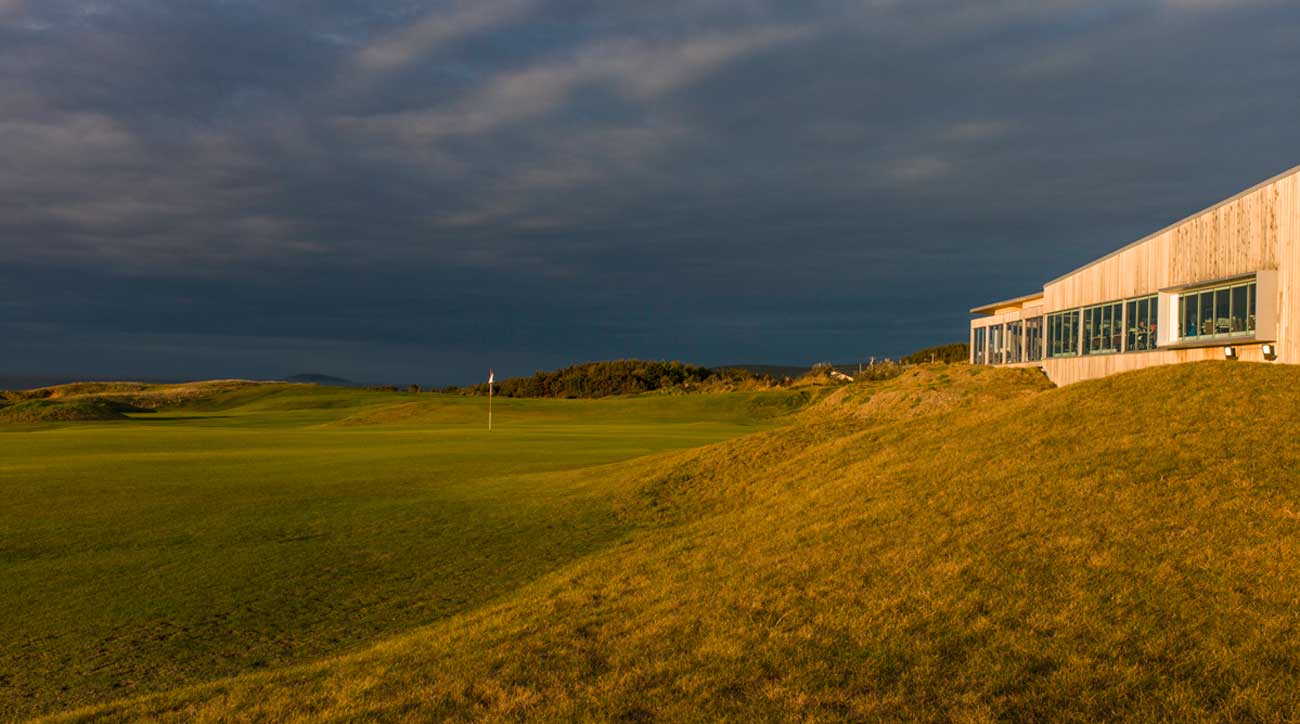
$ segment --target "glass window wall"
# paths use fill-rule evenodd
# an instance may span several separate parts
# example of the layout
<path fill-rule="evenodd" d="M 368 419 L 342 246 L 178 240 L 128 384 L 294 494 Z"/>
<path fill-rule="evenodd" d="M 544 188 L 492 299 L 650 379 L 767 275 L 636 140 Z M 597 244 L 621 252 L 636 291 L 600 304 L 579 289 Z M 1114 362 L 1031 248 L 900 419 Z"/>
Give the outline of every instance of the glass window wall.
<path fill-rule="evenodd" d="M 1041 316 L 1028 319 L 1024 321 L 1025 346 L 1025 355 L 1026 361 L 1033 362 L 1040 361 L 1043 357 L 1043 320 Z"/>
<path fill-rule="evenodd" d="M 1081 310 L 1075 310 L 1054 313 L 1048 316 L 1047 320 L 1048 350 L 1048 358 L 1072 357 L 1079 354 L 1079 335 Z"/>
<path fill-rule="evenodd" d="M 1117 302 L 1085 308 L 1082 315 L 1083 333 L 1083 354 L 1100 354 L 1120 352 L 1122 321 L 1122 304 Z"/>
<path fill-rule="evenodd" d="M 1125 351 L 1147 351 L 1156 349 L 1158 337 L 1158 296 L 1153 296 L 1127 301 L 1126 306 L 1126 330 Z"/>
<path fill-rule="evenodd" d="M 1023 323 L 1020 321 L 1008 322 L 1006 326 L 1006 344 L 1005 361 L 1009 364 L 1015 364 L 1023 361 Z"/>
<path fill-rule="evenodd" d="M 990 363 L 996 365 L 1004 364 L 1004 325 L 999 324 L 989 327 L 989 353 Z"/>
<path fill-rule="evenodd" d="M 1247 282 L 1182 293 L 1179 300 L 1180 337 L 1185 340 L 1212 339 L 1252 335 L 1255 331 L 1255 282 Z"/>

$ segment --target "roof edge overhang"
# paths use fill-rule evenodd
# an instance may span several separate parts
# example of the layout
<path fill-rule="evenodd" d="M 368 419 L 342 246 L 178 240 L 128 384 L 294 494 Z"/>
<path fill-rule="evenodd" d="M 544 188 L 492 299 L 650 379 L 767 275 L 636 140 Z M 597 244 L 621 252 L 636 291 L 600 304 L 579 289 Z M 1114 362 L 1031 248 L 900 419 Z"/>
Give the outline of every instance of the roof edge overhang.
<path fill-rule="evenodd" d="M 1045 296 L 1043 292 L 1037 292 L 1030 294 L 977 307 L 971 309 L 969 313 L 989 316 L 995 314 L 996 310 L 1011 307 L 1023 307 L 1029 302 L 1041 299 Z"/>
<path fill-rule="evenodd" d="M 1171 293 L 1182 292 L 1190 290 L 1196 290 L 1207 287 L 1212 287 L 1255 278 L 1259 275 L 1260 271 L 1253 271 L 1245 273 L 1232 275 L 1162 288 L 1157 290 L 1158 293 Z"/>
<path fill-rule="evenodd" d="M 1264 187 L 1300 173 L 1300 166 L 1295 166 L 1215 204 L 1202 210 L 1189 215 L 1139 239 L 1109 253 L 1045 283 L 1045 287 L 1059 282 L 1083 271 L 1184 224 L 1204 215 L 1212 213 L 1229 204 L 1258 191 Z"/>

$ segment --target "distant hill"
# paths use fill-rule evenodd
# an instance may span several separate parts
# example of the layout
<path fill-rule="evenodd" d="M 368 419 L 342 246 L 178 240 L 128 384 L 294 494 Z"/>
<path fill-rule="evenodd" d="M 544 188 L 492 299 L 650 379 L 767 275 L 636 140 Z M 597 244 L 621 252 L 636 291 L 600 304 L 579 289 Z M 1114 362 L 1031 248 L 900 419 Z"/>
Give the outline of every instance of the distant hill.
<path fill-rule="evenodd" d="M 8 401 L 0 401 L 0 423 L 29 422 L 60 422 L 128 419 L 124 412 L 148 412 L 149 410 L 118 402 L 88 399 L 67 401 L 44 399 L 31 399 L 17 402 L 11 405 L 4 404 Z"/>
<path fill-rule="evenodd" d="M 112 379 L 119 381 L 166 383 L 176 381 L 162 378 L 148 378 L 129 376 L 85 374 L 81 375 L 63 374 L 36 374 L 0 373 L 0 390 L 16 391 L 34 389 L 94 380 Z"/>
<path fill-rule="evenodd" d="M 0 391 L 0 408 L 5 408 L 5 415 L 0 421 L 23 422 L 55 420 L 123 419 L 122 415 L 113 413 L 144 412 L 195 403 L 253 388 L 272 389 L 285 389 L 287 385 L 246 380 L 209 380 L 197 382 L 165 384 L 122 381 L 118 382 L 77 382 L 17 391 Z M 91 409 L 102 403 L 107 404 L 107 409 Z M 29 402 L 51 403 L 20 407 Z"/>
<path fill-rule="evenodd" d="M 358 385 L 359 384 L 348 379 L 317 373 L 300 373 L 284 379 L 288 382 L 316 384 L 324 386 L 340 386 L 349 387 Z"/>

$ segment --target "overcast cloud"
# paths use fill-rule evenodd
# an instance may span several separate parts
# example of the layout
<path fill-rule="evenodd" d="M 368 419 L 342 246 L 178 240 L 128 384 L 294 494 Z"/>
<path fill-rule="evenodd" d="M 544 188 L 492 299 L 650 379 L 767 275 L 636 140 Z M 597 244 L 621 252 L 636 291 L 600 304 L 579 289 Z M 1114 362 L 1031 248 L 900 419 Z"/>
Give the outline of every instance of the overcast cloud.
<path fill-rule="evenodd" d="M 0 1 L 0 372 L 162 377 L 275 376 L 313 370 L 371 381 L 465 382 L 491 366 L 507 376 L 582 360 L 623 356 L 675 358 L 702 363 L 851 361 L 964 338 L 970 306 L 1033 290 L 1050 278 L 1300 162 L 1300 6 L 1293 2 L 1204 0 L 877 0 L 782 3 L 757 0 L 371 2 L 102 0 Z"/>

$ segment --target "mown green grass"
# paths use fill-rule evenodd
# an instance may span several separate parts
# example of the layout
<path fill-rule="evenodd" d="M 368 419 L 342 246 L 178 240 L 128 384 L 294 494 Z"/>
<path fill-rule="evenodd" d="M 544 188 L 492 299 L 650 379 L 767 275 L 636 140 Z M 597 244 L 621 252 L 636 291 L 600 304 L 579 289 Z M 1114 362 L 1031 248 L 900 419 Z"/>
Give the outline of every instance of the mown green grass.
<path fill-rule="evenodd" d="M 1300 368 L 1234 363 L 1202 363 L 1149 370 L 1052 390 L 1034 372 L 953 366 L 921 369 L 889 382 L 849 386 L 808 407 L 796 424 L 660 458 L 610 466 L 592 484 L 627 486 L 619 514 L 634 527 L 614 545 L 598 547 L 475 607 L 352 653 L 74 712 L 73 719 L 505 721 L 1287 721 L 1300 704 Z"/>
<path fill-rule="evenodd" d="M 496 400 L 494 432 L 486 431 L 486 399 L 433 395 L 407 395 L 286 385 L 233 387 L 173 408 L 115 421 L 0 425 L 0 700 L 0 719 L 28 716 L 316 659 L 469 611 L 622 538 L 634 527 L 621 497 L 635 487 L 639 462 L 611 465 L 759 430 L 806 401 L 806 394 L 786 392 L 678 397 L 656 396 L 594 401 Z"/>

